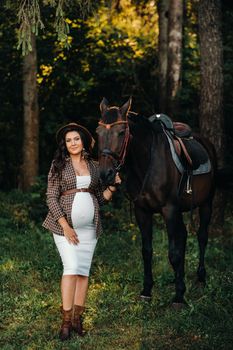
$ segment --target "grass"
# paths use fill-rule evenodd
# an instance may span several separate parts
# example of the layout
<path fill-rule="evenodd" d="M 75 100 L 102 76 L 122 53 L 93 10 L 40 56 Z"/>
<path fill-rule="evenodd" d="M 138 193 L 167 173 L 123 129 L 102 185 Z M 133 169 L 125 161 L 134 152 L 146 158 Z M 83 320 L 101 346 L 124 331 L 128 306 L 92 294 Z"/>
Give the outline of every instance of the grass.
<path fill-rule="evenodd" d="M 99 240 L 93 262 L 85 318 L 85 326 L 88 331 L 87 337 L 81 339 L 74 336 L 70 341 L 63 343 L 59 341 L 57 335 L 60 324 L 60 293 L 59 286 L 62 267 L 51 236 L 37 224 L 27 222 L 22 225 L 17 225 L 6 215 L 0 220 L 1 240 L 1 283 L 2 287 L 1 306 L 2 321 L 0 346 L 1 350 L 25 349 L 30 350 L 41 349 L 45 350 L 56 349 L 108 350 L 199 349 L 232 349 L 233 339 L 232 331 L 233 327 L 233 291 L 232 287 L 233 277 L 233 255 L 232 222 L 228 221 L 228 235 L 210 238 L 206 256 L 206 264 L 208 275 L 206 289 L 197 288 L 195 272 L 198 262 L 197 240 L 195 234 L 189 234 L 187 245 L 186 264 L 186 299 L 189 306 L 177 313 L 170 308 L 170 301 L 174 293 L 173 272 L 167 260 L 167 236 L 160 221 L 155 229 L 154 238 L 153 274 L 155 282 L 152 301 L 149 303 L 138 301 L 138 295 L 142 287 L 142 266 L 140 234 L 134 224 L 130 224 L 128 218 L 122 210 L 106 207 L 104 212 L 105 220 L 105 233 Z"/>

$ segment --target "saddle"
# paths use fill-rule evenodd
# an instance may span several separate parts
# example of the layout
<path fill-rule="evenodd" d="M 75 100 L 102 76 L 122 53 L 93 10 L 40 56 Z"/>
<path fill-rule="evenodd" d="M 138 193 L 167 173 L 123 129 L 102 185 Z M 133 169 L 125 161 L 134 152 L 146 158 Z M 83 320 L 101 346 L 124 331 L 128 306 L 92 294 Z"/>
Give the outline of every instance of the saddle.
<path fill-rule="evenodd" d="M 155 114 L 148 118 L 153 124 L 156 120 L 160 122 L 166 135 L 172 142 L 176 153 L 180 159 L 185 169 L 194 170 L 198 169 L 201 164 L 208 162 L 209 157 L 207 152 L 200 142 L 196 140 L 189 125 L 179 122 L 173 122 L 167 115 L 163 114 Z"/>

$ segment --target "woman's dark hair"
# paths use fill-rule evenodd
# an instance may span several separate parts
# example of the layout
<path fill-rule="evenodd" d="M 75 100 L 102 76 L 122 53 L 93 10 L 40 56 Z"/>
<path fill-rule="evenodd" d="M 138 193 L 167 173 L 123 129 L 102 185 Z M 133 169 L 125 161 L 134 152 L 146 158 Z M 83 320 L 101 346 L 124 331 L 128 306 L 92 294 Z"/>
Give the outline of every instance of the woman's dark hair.
<path fill-rule="evenodd" d="M 90 159 L 91 157 L 91 151 L 90 140 L 83 130 L 73 126 L 67 126 L 62 133 L 58 141 L 58 147 L 56 151 L 55 152 L 53 164 L 51 171 L 53 177 L 61 177 L 61 173 L 65 165 L 66 161 L 69 156 L 69 154 L 66 147 L 65 137 L 67 133 L 73 131 L 77 131 L 79 134 L 83 144 L 84 150 L 83 155 L 85 159 Z"/>

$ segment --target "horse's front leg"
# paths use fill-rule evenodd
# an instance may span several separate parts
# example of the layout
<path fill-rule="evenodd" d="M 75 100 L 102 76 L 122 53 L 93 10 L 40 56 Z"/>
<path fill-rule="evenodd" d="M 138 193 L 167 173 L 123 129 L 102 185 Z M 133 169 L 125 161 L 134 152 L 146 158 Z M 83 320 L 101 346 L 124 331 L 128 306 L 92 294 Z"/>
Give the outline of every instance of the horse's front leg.
<path fill-rule="evenodd" d="M 142 253 L 144 265 L 144 283 L 142 292 L 140 294 L 140 298 L 146 300 L 144 299 L 151 300 L 151 291 L 153 286 L 152 267 L 152 257 L 153 253 L 152 244 L 152 213 L 146 211 L 139 207 L 135 206 L 135 215 L 142 237 Z"/>
<path fill-rule="evenodd" d="M 185 303 L 184 298 L 184 294 L 186 289 L 184 279 L 184 268 L 185 252 L 187 236 L 187 231 L 183 221 L 182 212 L 175 206 L 168 206 L 163 208 L 162 213 L 164 217 L 166 224 L 168 234 L 169 246 L 169 260 L 174 270 L 175 276 L 175 291 L 176 293 L 173 299 L 173 306 L 178 308 Z"/>

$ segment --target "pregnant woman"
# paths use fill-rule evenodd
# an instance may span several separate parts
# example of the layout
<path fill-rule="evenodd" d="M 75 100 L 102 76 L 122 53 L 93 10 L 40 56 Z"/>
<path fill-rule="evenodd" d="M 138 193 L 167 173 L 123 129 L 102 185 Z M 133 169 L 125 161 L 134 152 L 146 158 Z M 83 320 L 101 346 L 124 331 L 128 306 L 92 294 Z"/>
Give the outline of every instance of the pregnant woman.
<path fill-rule="evenodd" d="M 70 339 L 72 329 L 80 336 L 84 335 L 81 316 L 85 307 L 85 303 L 88 287 L 88 279 L 93 255 L 98 238 L 102 231 L 100 216 L 99 211 L 99 206 L 110 200 L 113 194 L 116 190 L 116 186 L 110 186 L 105 189 L 102 186 L 99 176 L 98 164 L 91 157 L 91 153 L 94 143 L 94 141 L 89 131 L 81 125 L 74 123 L 69 123 L 58 130 L 56 137 L 58 145 L 48 176 L 47 199 L 47 204 L 49 209 L 48 214 L 43 224 L 45 228 L 52 232 L 53 236 L 63 264 L 63 274 L 61 282 L 62 306 L 62 323 L 59 336 L 62 341 Z M 121 184 L 120 175 L 116 175 L 115 183 Z"/>

